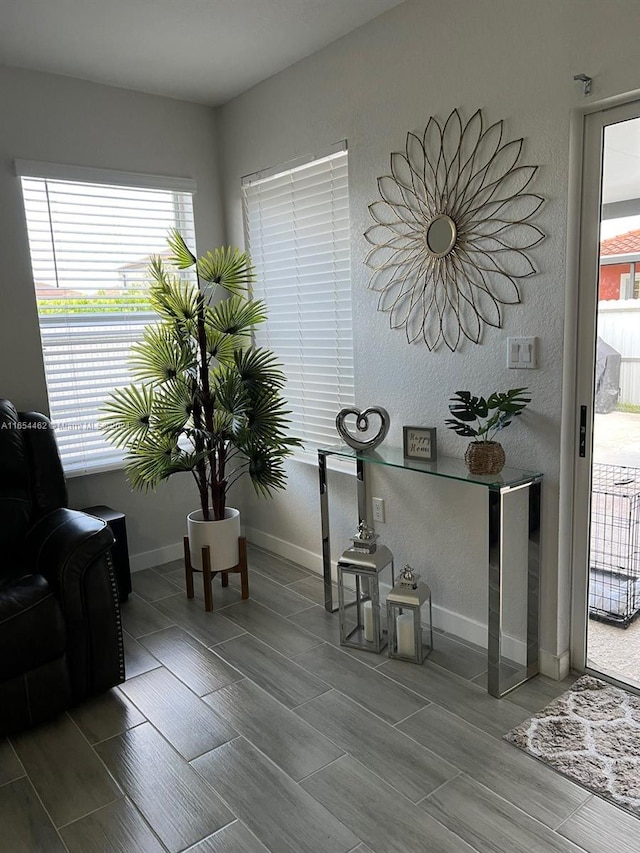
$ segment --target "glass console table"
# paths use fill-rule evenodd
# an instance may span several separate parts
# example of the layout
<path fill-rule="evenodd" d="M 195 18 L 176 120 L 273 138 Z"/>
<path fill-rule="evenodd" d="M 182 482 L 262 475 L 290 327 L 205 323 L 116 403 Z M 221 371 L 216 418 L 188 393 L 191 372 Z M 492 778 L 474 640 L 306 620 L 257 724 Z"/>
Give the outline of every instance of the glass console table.
<path fill-rule="evenodd" d="M 404 458 L 402 448 L 382 447 L 374 451 L 357 451 L 345 445 L 337 445 L 318 449 L 325 610 L 334 612 L 332 589 L 329 517 L 329 496 L 327 476 L 327 457 L 334 456 L 352 460 L 356 463 L 358 522 L 367 520 L 366 484 L 365 476 L 367 467 L 376 464 L 472 484 L 485 490 L 488 507 L 488 692 L 498 698 L 538 673 L 540 557 L 539 540 L 541 488 L 542 473 L 506 467 L 498 475 L 473 475 L 469 473 L 463 461 L 456 458 L 440 457 L 433 463 Z M 526 660 L 519 663 L 503 660 L 503 574 L 508 568 L 503 551 L 505 509 L 510 496 L 520 489 L 528 489 L 528 535 Z"/>

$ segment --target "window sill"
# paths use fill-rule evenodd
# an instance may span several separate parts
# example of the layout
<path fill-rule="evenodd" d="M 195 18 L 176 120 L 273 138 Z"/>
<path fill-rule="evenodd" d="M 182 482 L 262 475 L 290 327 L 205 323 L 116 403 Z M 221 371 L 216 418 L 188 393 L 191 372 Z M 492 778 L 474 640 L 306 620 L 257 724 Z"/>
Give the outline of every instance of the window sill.
<path fill-rule="evenodd" d="M 85 476 L 121 470 L 124 470 L 124 462 L 121 461 L 89 468 L 77 468 L 69 470 L 63 468 L 64 470 L 64 475 L 67 480 Z"/>

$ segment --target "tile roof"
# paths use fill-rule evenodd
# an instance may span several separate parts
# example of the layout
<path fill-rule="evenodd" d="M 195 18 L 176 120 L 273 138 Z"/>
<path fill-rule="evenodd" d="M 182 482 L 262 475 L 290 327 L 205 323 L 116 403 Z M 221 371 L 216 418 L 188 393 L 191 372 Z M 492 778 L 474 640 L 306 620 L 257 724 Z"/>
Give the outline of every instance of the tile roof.
<path fill-rule="evenodd" d="M 636 253 L 640 253 L 640 229 L 619 235 L 601 241 L 600 246 L 600 254 L 603 256 L 609 256 Z"/>

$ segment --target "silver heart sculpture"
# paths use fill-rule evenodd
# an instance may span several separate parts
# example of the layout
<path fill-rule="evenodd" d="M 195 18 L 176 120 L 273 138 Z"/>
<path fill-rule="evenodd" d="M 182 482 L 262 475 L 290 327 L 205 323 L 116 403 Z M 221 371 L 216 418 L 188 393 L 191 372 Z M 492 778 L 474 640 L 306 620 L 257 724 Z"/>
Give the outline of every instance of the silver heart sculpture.
<path fill-rule="evenodd" d="M 383 441 L 389 431 L 390 419 L 388 412 L 383 407 L 370 407 L 364 410 L 353 407 L 342 408 L 336 418 L 336 429 L 344 441 L 351 447 L 357 450 L 373 450 Z M 366 440 L 361 440 L 349 432 L 345 424 L 345 419 L 351 415 L 355 415 L 357 432 L 366 432 L 369 428 L 369 417 L 376 414 L 380 419 L 380 428 L 374 436 Z"/>

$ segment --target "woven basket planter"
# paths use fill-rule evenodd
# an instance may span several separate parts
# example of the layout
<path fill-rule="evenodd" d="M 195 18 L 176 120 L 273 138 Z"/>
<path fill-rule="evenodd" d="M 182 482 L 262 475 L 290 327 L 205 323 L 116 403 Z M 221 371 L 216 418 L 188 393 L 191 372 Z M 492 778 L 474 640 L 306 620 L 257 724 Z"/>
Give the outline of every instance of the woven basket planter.
<path fill-rule="evenodd" d="M 465 462 L 470 473 L 479 475 L 488 474 L 497 474 L 502 470 L 505 464 L 505 455 L 503 447 L 497 442 L 471 442 L 468 446 L 465 453 Z"/>

